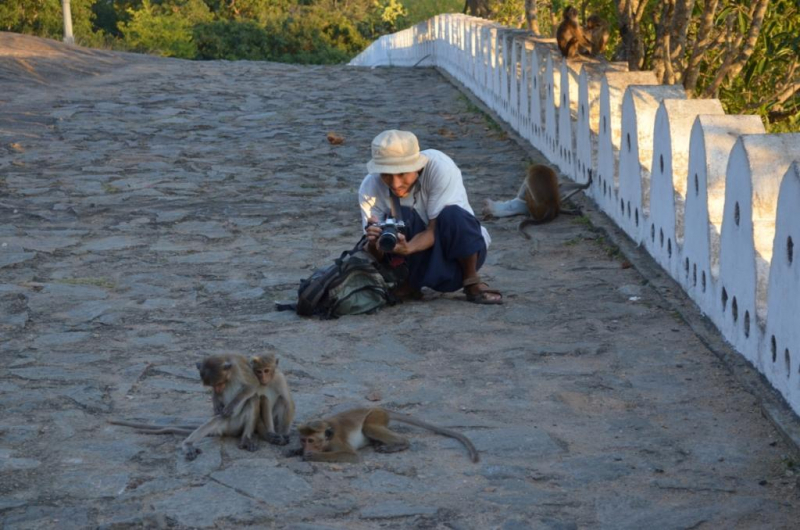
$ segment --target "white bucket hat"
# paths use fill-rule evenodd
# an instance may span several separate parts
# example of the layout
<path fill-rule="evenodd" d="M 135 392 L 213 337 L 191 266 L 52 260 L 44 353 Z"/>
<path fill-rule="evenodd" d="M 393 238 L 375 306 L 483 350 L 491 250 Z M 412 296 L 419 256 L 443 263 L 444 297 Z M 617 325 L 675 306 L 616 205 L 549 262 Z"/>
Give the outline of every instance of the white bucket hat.
<path fill-rule="evenodd" d="M 387 130 L 376 136 L 371 144 L 372 158 L 367 164 L 369 174 L 395 174 L 413 172 L 422 169 L 428 162 L 429 158 L 420 153 L 417 137 L 412 132 L 396 130 Z"/>

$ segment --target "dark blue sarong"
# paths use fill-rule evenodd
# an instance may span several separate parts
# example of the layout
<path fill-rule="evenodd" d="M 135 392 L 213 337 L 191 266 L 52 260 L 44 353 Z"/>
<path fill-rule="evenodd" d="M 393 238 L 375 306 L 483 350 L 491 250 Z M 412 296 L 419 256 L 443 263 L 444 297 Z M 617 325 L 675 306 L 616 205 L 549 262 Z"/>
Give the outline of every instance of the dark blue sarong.
<path fill-rule="evenodd" d="M 409 282 L 411 287 L 415 289 L 427 287 L 440 292 L 453 292 L 462 288 L 463 280 L 462 270 L 458 260 L 478 253 L 477 268 L 482 266 L 486 258 L 487 250 L 478 219 L 461 207 L 452 205 L 444 208 L 436 218 L 435 237 L 434 245 L 430 249 L 407 256 L 406 261 L 409 268 Z M 417 212 L 411 208 L 402 206 L 403 218 L 407 226 L 405 239 L 410 240 L 417 234 L 425 230 L 426 225 Z"/>

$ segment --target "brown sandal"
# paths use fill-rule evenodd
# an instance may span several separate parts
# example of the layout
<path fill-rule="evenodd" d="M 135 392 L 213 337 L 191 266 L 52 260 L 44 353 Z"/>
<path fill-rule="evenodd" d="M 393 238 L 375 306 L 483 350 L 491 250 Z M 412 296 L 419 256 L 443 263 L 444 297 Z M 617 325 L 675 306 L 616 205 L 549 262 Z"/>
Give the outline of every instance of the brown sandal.
<path fill-rule="evenodd" d="M 481 280 L 480 276 L 477 275 L 466 279 L 462 282 L 467 301 L 473 303 L 491 305 L 498 305 L 503 304 L 502 293 L 496 290 L 490 289 L 479 289 L 477 293 L 471 292 L 468 288 L 473 286 L 480 285 L 488 286 L 488 284 Z M 490 295 L 495 295 L 500 298 L 494 298 Z"/>

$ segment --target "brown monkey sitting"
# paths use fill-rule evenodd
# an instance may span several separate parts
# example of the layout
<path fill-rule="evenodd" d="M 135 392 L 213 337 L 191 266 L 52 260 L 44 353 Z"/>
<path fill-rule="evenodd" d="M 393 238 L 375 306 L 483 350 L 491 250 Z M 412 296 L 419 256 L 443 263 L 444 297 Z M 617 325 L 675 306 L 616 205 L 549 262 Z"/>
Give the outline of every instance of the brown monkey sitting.
<path fill-rule="evenodd" d="M 524 228 L 531 224 L 541 224 L 549 222 L 556 218 L 560 213 L 573 214 L 578 212 L 562 209 L 562 202 L 568 199 L 580 191 L 588 188 L 591 184 L 591 176 L 586 184 L 580 185 L 563 197 L 560 196 L 558 180 L 556 173 L 552 168 L 542 165 L 531 165 L 528 169 L 526 177 L 516 197 L 508 201 L 499 201 L 485 200 L 483 211 L 485 217 L 503 217 L 526 214 L 530 217 L 519 224 L 518 229 L 523 236 L 530 239 Z"/>
<path fill-rule="evenodd" d="M 569 58 L 573 58 L 578 55 L 581 49 L 591 50 L 591 42 L 586 38 L 578 21 L 578 10 L 569 5 L 563 12 L 563 19 L 557 29 L 556 34 L 557 45 L 563 56 Z"/>
<path fill-rule="evenodd" d="M 595 14 L 588 17 L 588 18 L 584 27 L 584 32 L 587 39 L 591 44 L 591 48 L 590 52 L 591 56 L 596 56 L 604 51 L 609 38 L 609 32 L 608 23 L 597 15 Z"/>
<path fill-rule="evenodd" d="M 376 444 L 375 451 L 385 453 L 403 451 L 409 447 L 409 441 L 388 428 L 390 419 L 427 429 L 433 432 L 459 440 L 467 449 L 473 462 L 479 462 L 479 456 L 474 446 L 467 437 L 451 430 L 436 426 L 406 415 L 379 408 L 363 408 L 350 410 L 336 415 L 302 425 L 298 429 L 302 446 L 300 453 L 305 461 L 359 463 L 360 459 L 357 450 L 371 443 Z"/>
<path fill-rule="evenodd" d="M 210 435 L 223 436 L 241 436 L 239 448 L 254 452 L 258 446 L 253 437 L 260 415 L 258 397 L 238 404 L 227 418 L 217 414 L 201 425 L 174 425 L 170 426 L 146 424 L 114 420 L 108 420 L 112 424 L 133 427 L 146 434 L 179 434 L 188 435 L 181 445 L 187 460 L 194 460 L 202 451 L 193 445 L 203 438 Z M 245 388 L 258 385 L 258 381 L 249 366 L 245 357 L 234 355 L 226 356 L 210 356 L 197 363 L 203 385 L 212 388 L 215 409 L 227 406 Z"/>

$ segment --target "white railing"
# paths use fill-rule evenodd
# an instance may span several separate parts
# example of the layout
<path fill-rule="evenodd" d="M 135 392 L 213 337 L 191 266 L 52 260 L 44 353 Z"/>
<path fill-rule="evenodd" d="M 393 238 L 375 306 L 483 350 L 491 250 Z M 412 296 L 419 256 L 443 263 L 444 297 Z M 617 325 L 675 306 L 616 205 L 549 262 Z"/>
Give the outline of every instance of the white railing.
<path fill-rule="evenodd" d="M 588 60 L 563 60 L 553 40 L 463 15 L 440 15 L 401 32 L 382 37 L 349 64 L 356 66 L 437 66 L 455 77 L 569 177 L 582 183 L 594 177 L 587 194 L 635 241 L 644 246 L 719 328 L 724 337 L 778 389 L 796 413 L 800 413 L 800 247 L 800 183 L 800 134 L 766 134 L 759 117 L 725 115 L 719 100 L 687 99 L 683 87 L 658 85 L 652 72 L 629 72 L 624 64 Z"/>

